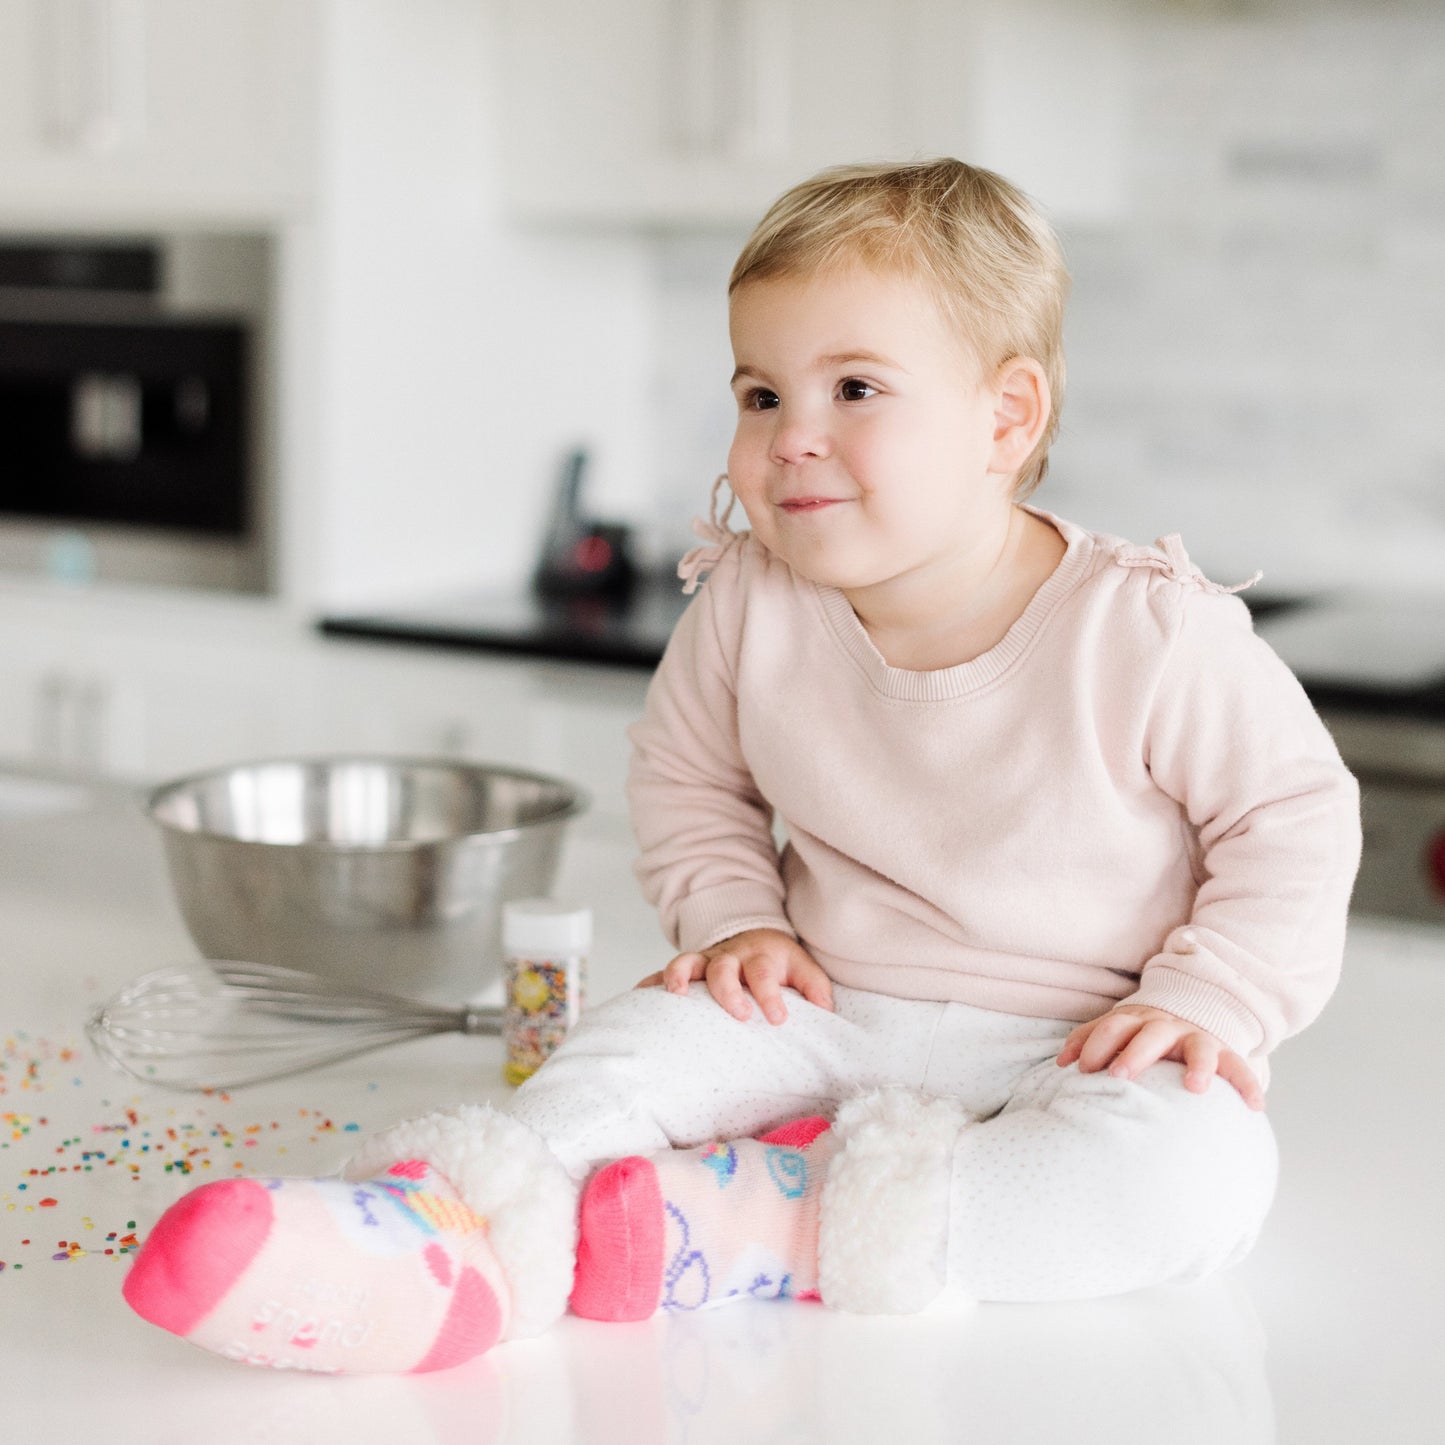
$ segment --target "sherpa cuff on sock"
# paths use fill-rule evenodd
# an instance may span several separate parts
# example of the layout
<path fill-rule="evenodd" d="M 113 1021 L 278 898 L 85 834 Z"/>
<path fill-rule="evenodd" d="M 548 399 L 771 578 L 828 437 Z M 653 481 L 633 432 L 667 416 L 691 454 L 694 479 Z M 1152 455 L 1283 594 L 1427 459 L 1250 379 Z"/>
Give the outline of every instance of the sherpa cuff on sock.
<path fill-rule="evenodd" d="M 837 1147 L 822 1193 L 819 1232 L 819 1289 L 825 1305 L 845 1311 L 874 1314 L 909 1314 L 925 1308 L 945 1284 L 953 1149 L 960 1132 L 973 1117 L 952 1099 L 931 1099 L 897 1088 L 878 1090 L 843 1103 L 832 1128 Z"/>
<path fill-rule="evenodd" d="M 485 1105 L 465 1105 L 398 1124 L 371 1138 L 341 1170 L 344 1180 L 360 1181 L 382 1175 L 393 1163 L 420 1158 L 445 1177 L 471 1209 L 489 1222 L 488 1243 L 505 1275 L 511 1294 L 511 1317 L 504 1338 L 528 1337 L 542 1332 L 563 1314 L 572 1288 L 576 1246 L 578 1188 L 541 1138 L 525 1125 Z"/>

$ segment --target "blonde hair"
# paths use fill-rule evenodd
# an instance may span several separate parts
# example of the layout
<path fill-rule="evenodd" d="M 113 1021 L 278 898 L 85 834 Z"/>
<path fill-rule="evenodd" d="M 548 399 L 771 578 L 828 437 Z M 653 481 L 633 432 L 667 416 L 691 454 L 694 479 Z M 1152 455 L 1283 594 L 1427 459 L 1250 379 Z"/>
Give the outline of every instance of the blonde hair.
<path fill-rule="evenodd" d="M 812 274 L 852 263 L 925 280 L 988 372 L 1017 357 L 1032 357 L 1043 367 L 1053 404 L 1045 431 L 1016 478 L 1015 497 L 1030 495 L 1045 478 L 1049 448 L 1056 435 L 1066 379 L 1061 326 L 1070 283 L 1059 241 L 1048 223 L 1020 190 L 993 172 L 947 158 L 919 162 L 852 165 L 827 169 L 787 191 L 774 203 L 745 244 L 729 279 L 729 297 L 747 282 Z"/>

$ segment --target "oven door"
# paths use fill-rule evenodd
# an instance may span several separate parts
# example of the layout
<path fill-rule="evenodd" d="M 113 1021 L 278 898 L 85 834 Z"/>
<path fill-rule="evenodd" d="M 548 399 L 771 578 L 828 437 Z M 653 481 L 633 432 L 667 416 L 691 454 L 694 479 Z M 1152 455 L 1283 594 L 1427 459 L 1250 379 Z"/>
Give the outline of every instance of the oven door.
<path fill-rule="evenodd" d="M 245 536 L 251 519 L 246 450 L 246 331 L 239 323 L 159 319 L 151 321 L 0 320 L 0 514 L 71 523 L 109 523 L 228 538 Z"/>

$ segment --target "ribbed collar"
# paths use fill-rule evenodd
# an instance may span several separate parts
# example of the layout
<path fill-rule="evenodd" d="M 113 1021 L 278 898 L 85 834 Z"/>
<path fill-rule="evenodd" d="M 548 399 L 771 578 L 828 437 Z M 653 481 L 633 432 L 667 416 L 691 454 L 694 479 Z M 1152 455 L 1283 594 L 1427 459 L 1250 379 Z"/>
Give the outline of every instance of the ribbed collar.
<path fill-rule="evenodd" d="M 1056 607 L 1087 575 L 1094 553 L 1094 534 L 1047 511 L 1023 504 L 1018 505 L 1057 528 L 1066 543 L 1066 553 L 1000 641 L 978 657 L 953 667 L 931 671 L 914 671 L 890 666 L 877 649 L 843 593 L 836 588 L 814 584 L 821 606 L 840 642 L 880 694 L 904 701 L 934 701 L 956 698 L 981 689 L 999 678 L 1023 655 Z"/>

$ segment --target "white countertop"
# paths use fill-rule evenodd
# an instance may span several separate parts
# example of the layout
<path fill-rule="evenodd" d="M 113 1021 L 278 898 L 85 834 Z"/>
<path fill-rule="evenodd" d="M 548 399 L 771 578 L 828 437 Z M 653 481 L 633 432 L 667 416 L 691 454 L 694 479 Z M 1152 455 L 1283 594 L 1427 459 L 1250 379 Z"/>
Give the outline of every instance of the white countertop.
<path fill-rule="evenodd" d="M 1445 937 L 1426 928 L 1361 920 L 1352 931 L 1345 981 L 1323 1020 L 1277 1054 L 1269 1106 L 1284 1160 L 1280 1198 L 1254 1257 L 1215 1283 L 1076 1305 L 981 1307 L 960 1318 L 854 1319 L 802 1304 L 754 1303 L 623 1327 L 566 1319 L 543 1339 L 503 1346 L 468 1366 L 424 1379 L 294 1377 L 246 1370 L 198 1351 L 132 1317 L 119 1295 L 127 1234 L 144 1235 L 162 1209 L 190 1185 L 231 1172 L 316 1173 L 333 1169 L 365 1132 L 439 1103 L 503 1095 L 498 1040 L 431 1039 L 225 1098 L 164 1094 L 108 1072 L 88 1054 L 81 1029 L 88 1009 L 138 972 L 195 954 L 170 900 L 158 844 L 124 794 L 107 795 L 79 814 L 8 819 L 0 782 L 0 1374 L 6 1439 L 18 1442 L 326 1442 L 532 1442 L 879 1441 L 1156 1442 L 1434 1442 L 1445 1414 L 1437 1347 L 1445 1340 L 1445 1239 L 1438 1222 L 1445 1181 L 1439 1036 L 1445 1023 Z M 614 818 L 584 821 L 569 848 L 558 889 L 598 909 L 592 991 L 604 998 L 658 965 L 667 952 L 629 877 L 630 842 Z"/>

